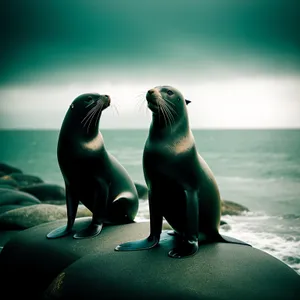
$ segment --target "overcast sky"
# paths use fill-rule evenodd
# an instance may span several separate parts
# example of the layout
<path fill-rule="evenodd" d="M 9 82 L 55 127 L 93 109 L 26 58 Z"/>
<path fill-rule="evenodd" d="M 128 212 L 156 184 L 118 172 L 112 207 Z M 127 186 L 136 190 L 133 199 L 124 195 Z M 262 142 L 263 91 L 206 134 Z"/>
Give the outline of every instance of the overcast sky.
<path fill-rule="evenodd" d="M 70 102 L 81 93 L 94 92 L 111 95 L 112 102 L 117 109 L 109 108 L 104 113 L 101 122 L 101 128 L 148 128 L 151 116 L 143 100 L 148 89 L 158 85 L 172 85 L 180 90 L 192 103 L 188 106 L 192 128 L 273 128 L 300 127 L 300 1 L 294 0 L 222 0 L 197 1 L 185 0 L 160 1 L 120 0 L 99 1 L 57 0 L 46 1 L 34 0 L 11 0 L 1 7 L 0 106 L 0 128 L 59 128 Z"/>

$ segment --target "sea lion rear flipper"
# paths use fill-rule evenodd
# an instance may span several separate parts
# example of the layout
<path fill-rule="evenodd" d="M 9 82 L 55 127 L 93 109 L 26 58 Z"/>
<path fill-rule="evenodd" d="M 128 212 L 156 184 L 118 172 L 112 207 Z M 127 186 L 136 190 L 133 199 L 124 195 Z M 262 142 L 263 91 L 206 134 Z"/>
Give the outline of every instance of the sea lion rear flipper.
<path fill-rule="evenodd" d="M 72 190 L 69 185 L 66 184 L 66 197 L 67 215 L 68 221 L 67 219 L 67 224 L 66 226 L 62 226 L 54 230 L 47 234 L 47 238 L 52 239 L 62 237 L 68 235 L 72 230 L 72 229 L 76 216 L 79 203 L 79 200 L 75 193 Z"/>
<path fill-rule="evenodd" d="M 238 244 L 239 244 L 252 247 L 251 245 L 235 238 L 219 234 L 219 242 L 231 243 Z"/>
<path fill-rule="evenodd" d="M 185 214 L 186 218 L 186 229 L 184 234 L 185 238 L 180 240 L 179 244 L 167 254 L 173 258 L 180 258 L 192 255 L 196 253 L 198 249 L 198 237 L 199 233 L 198 224 L 198 194 L 196 190 L 185 190 L 185 200 L 188 205 L 186 205 L 186 210 Z"/>
<path fill-rule="evenodd" d="M 92 222 L 88 227 L 82 230 L 74 235 L 73 238 L 78 239 L 91 237 L 95 237 L 95 236 L 99 235 L 102 230 L 103 226 L 103 223 L 99 224 L 96 224 Z"/>
<path fill-rule="evenodd" d="M 107 206 L 109 191 L 108 185 L 103 181 L 99 180 L 93 188 L 94 194 L 92 201 L 93 205 L 93 215 L 91 224 L 86 228 L 80 231 L 73 236 L 73 238 L 77 239 L 94 237 L 100 234 L 102 230 L 104 221 L 107 216 Z"/>

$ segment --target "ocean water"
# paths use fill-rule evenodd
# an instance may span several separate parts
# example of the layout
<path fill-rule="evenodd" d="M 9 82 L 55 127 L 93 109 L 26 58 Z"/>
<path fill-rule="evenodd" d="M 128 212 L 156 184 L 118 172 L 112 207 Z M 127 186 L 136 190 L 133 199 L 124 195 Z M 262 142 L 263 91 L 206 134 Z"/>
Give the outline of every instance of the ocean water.
<path fill-rule="evenodd" d="M 222 198 L 236 202 L 248 207 L 250 211 L 241 216 L 225 216 L 221 217 L 230 225 L 221 229 L 221 233 L 241 239 L 279 259 L 290 266 L 300 274 L 300 130 L 193 130 L 198 150 L 209 165 L 214 173 L 220 189 Z M 62 177 L 57 163 L 56 150 L 59 131 L 27 131 L 1 130 L 0 135 L 0 161 L 7 163 L 22 169 L 24 173 L 40 176 L 47 182 L 63 185 Z M 142 164 L 142 158 L 143 148 L 148 134 L 146 130 L 101 130 L 104 138 L 107 150 L 117 158 L 127 170 L 134 181 L 144 183 Z M 144 220 L 148 215 L 148 205 L 145 201 L 140 203 L 137 220 Z"/>

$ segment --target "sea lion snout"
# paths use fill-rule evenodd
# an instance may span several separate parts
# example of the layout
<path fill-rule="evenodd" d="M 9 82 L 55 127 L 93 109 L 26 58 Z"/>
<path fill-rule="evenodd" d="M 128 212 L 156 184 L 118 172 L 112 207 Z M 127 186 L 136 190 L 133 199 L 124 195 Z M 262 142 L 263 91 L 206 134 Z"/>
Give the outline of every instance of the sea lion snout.
<path fill-rule="evenodd" d="M 102 101 L 104 105 L 105 108 L 109 106 L 111 103 L 111 99 L 109 95 L 100 95 L 100 96 L 97 102 L 98 102 L 98 103 Z"/>
<path fill-rule="evenodd" d="M 153 104 L 156 104 L 157 103 L 156 96 L 156 91 L 155 89 L 152 89 L 148 90 L 148 91 L 146 95 L 146 99 L 148 103 L 149 102 Z"/>

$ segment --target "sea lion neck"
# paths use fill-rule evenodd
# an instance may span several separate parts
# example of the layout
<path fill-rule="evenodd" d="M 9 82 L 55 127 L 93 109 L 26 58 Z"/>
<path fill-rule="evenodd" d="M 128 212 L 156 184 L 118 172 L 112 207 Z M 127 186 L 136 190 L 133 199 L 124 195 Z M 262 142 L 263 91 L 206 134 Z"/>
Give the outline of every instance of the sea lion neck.
<path fill-rule="evenodd" d="M 174 115 L 172 119 L 166 120 L 163 116 L 158 114 L 159 113 L 153 113 L 152 116 L 152 120 L 150 128 L 150 134 L 152 134 L 163 137 L 167 135 L 171 135 L 176 133 L 177 132 L 181 132 L 179 133 L 183 134 L 189 131 L 189 122 L 188 115 L 186 109 L 184 109 L 179 113 L 181 114 L 176 116 Z"/>
<path fill-rule="evenodd" d="M 61 132 L 63 135 L 64 131 L 68 136 L 75 136 L 79 137 L 79 136 L 86 140 L 90 140 L 97 136 L 99 132 L 99 128 L 101 113 L 98 118 L 93 118 L 92 120 L 85 122 L 84 120 L 84 116 L 80 116 L 75 114 L 73 111 L 69 111 L 65 117 L 61 128 Z"/>
<path fill-rule="evenodd" d="M 187 116 L 186 118 L 182 118 L 173 123 L 172 125 L 164 123 L 163 124 L 158 122 L 158 120 L 153 118 L 150 126 L 149 133 L 149 137 L 151 140 L 170 139 L 176 139 L 176 136 L 180 135 L 180 136 L 184 135 L 184 136 L 188 134 L 190 130 Z"/>

